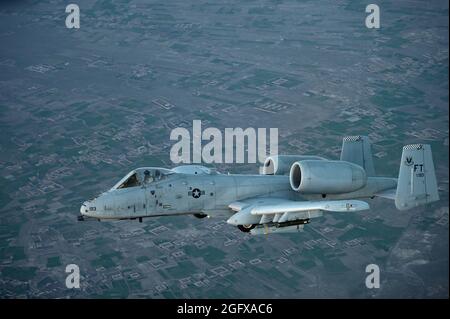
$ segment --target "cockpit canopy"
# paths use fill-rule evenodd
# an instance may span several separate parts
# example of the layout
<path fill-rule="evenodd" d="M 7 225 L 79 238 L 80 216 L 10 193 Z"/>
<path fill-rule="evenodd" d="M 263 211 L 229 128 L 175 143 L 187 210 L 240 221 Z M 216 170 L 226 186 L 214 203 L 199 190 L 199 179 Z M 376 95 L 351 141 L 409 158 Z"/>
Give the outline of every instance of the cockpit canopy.
<path fill-rule="evenodd" d="M 162 168 L 148 167 L 139 168 L 134 170 L 130 172 L 115 185 L 111 189 L 121 189 L 139 186 L 146 185 L 165 179 L 169 175 L 174 173 L 167 169 Z"/>

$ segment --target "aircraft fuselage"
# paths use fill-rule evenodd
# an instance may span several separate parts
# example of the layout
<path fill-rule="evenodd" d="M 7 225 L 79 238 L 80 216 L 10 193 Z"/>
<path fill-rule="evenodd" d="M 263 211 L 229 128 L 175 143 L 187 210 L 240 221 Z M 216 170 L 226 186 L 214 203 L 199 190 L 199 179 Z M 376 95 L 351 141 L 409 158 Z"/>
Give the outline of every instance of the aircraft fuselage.
<path fill-rule="evenodd" d="M 81 208 L 82 215 L 101 219 L 130 219 L 155 216 L 189 214 L 202 214 L 212 216 L 228 216 L 233 213 L 229 207 L 230 203 L 251 198 L 267 196 L 292 200 L 335 199 L 344 199 L 370 197 L 375 193 L 395 186 L 395 181 L 391 178 L 369 178 L 367 185 L 360 190 L 350 193 L 334 195 L 320 194 L 311 195 L 300 194 L 292 190 L 289 183 L 289 177 L 284 175 L 251 175 L 229 174 L 201 174 L 197 175 L 177 173 L 170 175 L 163 180 L 149 184 L 144 184 L 132 187 L 117 189 L 112 189 L 102 194 L 93 200 L 85 202 Z"/>

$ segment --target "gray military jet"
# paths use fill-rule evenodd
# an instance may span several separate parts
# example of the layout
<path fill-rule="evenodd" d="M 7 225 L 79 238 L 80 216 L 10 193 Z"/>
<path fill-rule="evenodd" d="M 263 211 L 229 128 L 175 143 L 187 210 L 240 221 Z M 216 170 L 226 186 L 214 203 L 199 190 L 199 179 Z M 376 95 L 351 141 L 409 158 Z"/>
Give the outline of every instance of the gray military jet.
<path fill-rule="evenodd" d="M 254 234 L 282 233 L 302 231 L 305 224 L 327 212 L 348 213 L 369 209 L 369 204 L 360 199 L 379 197 L 393 199 L 398 210 L 404 210 L 439 200 L 438 191 L 430 145 L 418 144 L 404 146 L 400 166 L 398 178 L 376 176 L 373 163 L 369 139 L 364 136 L 350 136 L 343 139 L 340 160 L 331 160 L 316 156 L 288 155 L 270 156 L 265 160 L 263 172 L 259 175 L 237 174 L 221 174 L 204 166 L 192 165 L 179 166 L 172 169 L 149 167 L 138 168 L 130 172 L 109 190 L 91 200 L 84 202 L 80 209 L 79 221 L 94 219 L 100 220 L 107 219 L 115 220 L 138 219 L 141 223 L 143 218 L 189 214 L 199 218 L 210 217 L 225 217 L 229 224 L 236 226 L 242 231 Z"/>

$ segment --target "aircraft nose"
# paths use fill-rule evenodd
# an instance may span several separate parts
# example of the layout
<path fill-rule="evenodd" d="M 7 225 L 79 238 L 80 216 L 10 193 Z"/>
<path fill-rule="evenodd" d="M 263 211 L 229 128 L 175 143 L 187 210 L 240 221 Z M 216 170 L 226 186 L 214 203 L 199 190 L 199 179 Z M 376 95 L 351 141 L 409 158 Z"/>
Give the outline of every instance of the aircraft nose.
<path fill-rule="evenodd" d="M 80 210 L 80 212 L 82 215 L 86 215 L 84 214 L 88 213 L 88 202 L 86 201 L 81 205 Z"/>

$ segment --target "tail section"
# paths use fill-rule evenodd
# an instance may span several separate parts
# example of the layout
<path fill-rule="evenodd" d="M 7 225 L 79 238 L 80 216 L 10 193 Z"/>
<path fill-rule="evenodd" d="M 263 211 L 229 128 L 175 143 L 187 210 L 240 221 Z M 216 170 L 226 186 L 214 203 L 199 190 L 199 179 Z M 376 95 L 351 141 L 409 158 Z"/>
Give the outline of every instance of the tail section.
<path fill-rule="evenodd" d="M 366 136 L 348 136 L 344 137 L 342 147 L 340 160 L 350 162 L 358 165 L 364 168 L 366 172 L 367 176 L 375 176 L 375 172 L 369 138 Z"/>
<path fill-rule="evenodd" d="M 430 145 L 424 144 L 413 144 L 404 146 L 401 161 L 395 198 L 395 204 L 398 210 L 406 210 L 421 205 L 439 200 L 439 195 Z"/>

